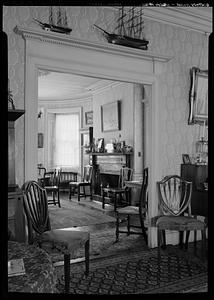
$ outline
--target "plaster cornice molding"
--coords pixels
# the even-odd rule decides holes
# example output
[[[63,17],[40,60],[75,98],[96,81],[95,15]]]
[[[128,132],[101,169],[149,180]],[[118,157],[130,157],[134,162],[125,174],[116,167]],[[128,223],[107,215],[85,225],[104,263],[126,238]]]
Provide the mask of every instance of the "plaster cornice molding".
[[[154,20],[181,27],[187,29],[205,33],[211,33],[212,31],[212,18],[211,14],[204,10],[199,13],[199,9],[194,7],[147,7],[145,8],[144,17],[146,18]]]
[[[188,30],[191,30],[210,34],[212,31],[212,9],[210,6],[210,11],[205,8],[201,7],[185,6],[167,6],[163,7],[157,6],[144,6],[144,18],[163,23],[184,28]],[[114,7],[114,10],[119,9],[116,7]]]
[[[45,42],[57,44],[64,46],[70,46],[90,50],[101,52],[109,54],[118,55],[127,57],[138,58],[143,59],[148,61],[165,62],[170,61],[171,57],[164,55],[156,54],[149,51],[142,50],[138,49],[105,43],[103,44],[95,42],[83,40],[75,38],[69,36],[65,36],[59,33],[54,33],[49,31],[45,31],[41,29],[39,30],[32,28],[26,28],[17,26],[14,28],[14,32],[21,35],[25,40],[29,39],[33,39],[41,42]]]

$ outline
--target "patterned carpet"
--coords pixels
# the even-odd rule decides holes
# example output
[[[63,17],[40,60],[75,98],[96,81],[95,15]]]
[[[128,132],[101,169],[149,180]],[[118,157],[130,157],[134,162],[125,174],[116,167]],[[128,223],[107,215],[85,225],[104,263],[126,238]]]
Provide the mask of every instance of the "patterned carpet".
[[[147,294],[172,293],[207,292],[207,265],[197,258],[186,254],[175,247],[169,246],[161,257],[160,273],[158,272],[157,251],[153,249],[145,251],[126,252],[121,252],[120,255],[109,256],[104,258],[93,259],[90,264],[90,272],[88,278],[84,274],[85,267],[83,262],[71,266],[70,294],[96,294],[100,295],[109,294]],[[63,267],[56,268],[58,281],[57,286],[59,293],[64,293],[64,286]]]

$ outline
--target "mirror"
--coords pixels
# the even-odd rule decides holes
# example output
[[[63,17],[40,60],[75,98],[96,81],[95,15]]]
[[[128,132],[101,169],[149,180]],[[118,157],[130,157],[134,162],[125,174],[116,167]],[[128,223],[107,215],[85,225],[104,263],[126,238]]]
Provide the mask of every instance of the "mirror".
[[[189,100],[190,104],[190,108],[189,115],[188,124],[193,124],[197,123],[202,124],[205,120],[206,124],[208,120],[208,70],[201,70],[197,67],[193,67],[190,71],[191,81],[190,96]]]

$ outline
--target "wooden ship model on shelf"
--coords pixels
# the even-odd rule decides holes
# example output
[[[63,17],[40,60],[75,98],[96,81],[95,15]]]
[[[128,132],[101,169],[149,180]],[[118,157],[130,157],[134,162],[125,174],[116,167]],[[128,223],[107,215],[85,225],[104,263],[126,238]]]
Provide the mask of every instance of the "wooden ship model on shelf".
[[[54,13],[53,12],[53,8],[52,5],[49,9],[49,23],[44,23],[34,18],[35,22],[36,22],[45,30],[59,33],[68,34],[73,30],[69,28],[68,29],[67,17],[65,8],[63,11],[59,6],[57,13],[56,12],[56,17]]]
[[[103,34],[109,43],[116,44],[124,46],[146,50],[148,49],[148,41],[144,37],[143,31],[144,27],[143,14],[143,7],[131,7],[126,13],[126,9],[123,6],[119,8],[119,16],[116,21],[117,25],[115,29],[115,33],[109,33],[100,27],[94,24],[94,26],[100,30]]]

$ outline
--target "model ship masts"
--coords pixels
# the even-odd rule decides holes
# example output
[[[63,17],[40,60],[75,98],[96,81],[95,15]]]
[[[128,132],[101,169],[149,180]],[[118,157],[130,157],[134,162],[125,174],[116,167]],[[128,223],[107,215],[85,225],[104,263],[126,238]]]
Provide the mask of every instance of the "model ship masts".
[[[58,13],[54,15],[53,9],[52,5],[49,9],[49,24],[47,23],[40,22],[39,20],[35,19],[34,20],[45,30],[49,30],[55,32],[61,33],[68,34],[73,30],[69,28],[67,26],[67,18],[66,11],[62,12],[61,8],[59,7],[57,12]],[[54,21],[56,18],[56,22]]]

